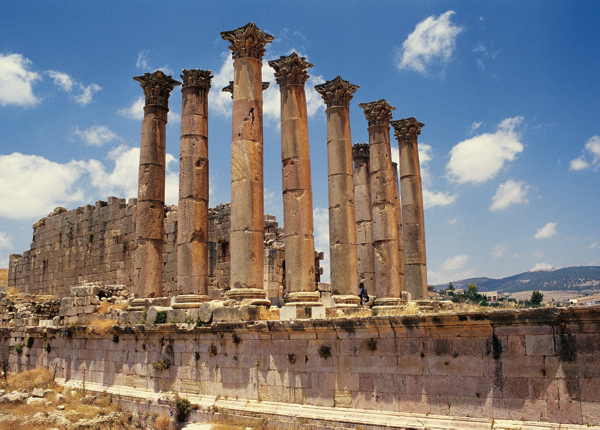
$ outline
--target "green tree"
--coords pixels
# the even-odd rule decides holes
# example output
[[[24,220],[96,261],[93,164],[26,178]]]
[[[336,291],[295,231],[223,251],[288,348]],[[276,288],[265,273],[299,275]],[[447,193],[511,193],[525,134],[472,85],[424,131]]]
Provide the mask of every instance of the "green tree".
[[[542,303],[543,299],[543,295],[540,291],[536,290],[535,289],[532,293],[530,300],[532,304],[538,305]]]
[[[455,289],[452,282],[451,281],[448,285],[447,290],[449,290],[454,291]]]
[[[475,296],[478,294],[479,288],[479,287],[472,283],[469,283],[468,286],[468,290],[471,295]]]

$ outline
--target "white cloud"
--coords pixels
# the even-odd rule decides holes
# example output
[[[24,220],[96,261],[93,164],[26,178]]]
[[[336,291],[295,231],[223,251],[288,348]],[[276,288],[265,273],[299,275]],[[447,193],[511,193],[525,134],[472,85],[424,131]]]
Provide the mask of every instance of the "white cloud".
[[[95,146],[101,146],[105,143],[109,142],[113,140],[122,140],[120,137],[105,126],[95,125],[85,130],[81,130],[77,127],[72,134],[78,136],[83,140],[86,145]]]
[[[145,100],[143,96],[134,101],[129,107],[120,109],[116,112],[120,115],[131,119],[138,120],[143,120],[144,115],[144,111],[143,109],[145,104]]]
[[[100,86],[94,83],[85,86],[82,84],[75,81],[72,77],[65,73],[52,70],[44,72],[53,79],[55,85],[64,91],[70,94],[77,104],[84,106],[91,102],[94,94],[102,89]],[[73,94],[73,90],[75,87],[79,89],[80,94]]]
[[[171,109],[170,108],[168,115],[168,123],[171,124],[180,124],[181,122],[181,115]]]
[[[588,248],[591,249],[595,249],[599,247],[600,247],[600,241],[590,244]]]
[[[584,148],[583,152],[581,156],[575,159],[571,160],[570,165],[570,170],[574,170],[576,171],[585,169],[593,166],[596,171],[600,166],[600,135],[595,135],[587,142]],[[587,160],[591,158],[590,162]]]
[[[511,179],[499,185],[494,196],[492,198],[492,204],[489,209],[493,211],[505,209],[514,204],[527,204],[528,202],[527,195],[529,188],[524,181],[517,182]]]
[[[534,257],[539,258],[541,258],[543,255],[544,254],[543,251],[539,250],[536,250],[534,253]]]
[[[54,80],[54,84],[60,87],[63,91],[69,92],[72,90],[74,83],[72,79],[68,74],[56,71],[51,70],[44,72]]]
[[[554,223],[550,222],[543,227],[538,229],[536,234],[534,236],[535,239],[549,239],[553,237],[557,232],[556,229],[557,223]]]
[[[545,263],[538,263],[530,271],[550,270],[553,269],[553,266],[549,264]]]
[[[0,258],[0,268],[8,268],[9,266],[9,259],[7,255],[6,257],[2,258]]]
[[[484,122],[475,122],[471,125],[469,133],[471,135],[479,128],[480,128],[483,123]]]
[[[493,259],[497,259],[503,257],[508,249],[508,245],[504,243],[495,246],[491,254],[491,255]]]
[[[211,81],[211,89],[209,97],[209,112],[227,117],[231,117],[231,108],[232,104],[231,93],[223,92],[222,88],[227,87],[230,81],[233,81],[234,77],[233,61],[229,53],[229,50],[221,55],[223,62],[219,71],[213,74],[214,76]]]
[[[30,70],[31,61],[18,54],[11,54],[5,55],[0,53],[0,105],[4,106],[13,105],[27,107],[36,105],[40,100],[33,94],[33,85],[36,81],[41,79],[40,75]]]
[[[514,128],[522,122],[523,117],[507,118],[500,123],[496,132],[482,134],[461,142],[454,146],[450,152],[450,160],[446,166],[448,178],[461,184],[469,182],[477,184],[484,182],[496,176],[506,162],[514,160],[517,154],[523,151],[523,144],[518,141],[520,137]]]
[[[442,270],[449,271],[453,271],[462,268],[466,264],[470,257],[469,255],[459,255],[445,261],[442,266]]]
[[[0,156],[0,216],[11,219],[25,219],[38,217],[46,214],[55,207],[83,200],[84,194],[83,190],[78,188],[81,175],[85,172],[85,163],[74,161],[64,164],[56,163],[39,156],[15,153]]]
[[[447,192],[435,191],[431,191],[427,189],[423,188],[423,203],[424,209],[428,209],[432,208],[436,206],[447,206],[455,203],[458,195],[451,195]]]
[[[172,75],[175,73],[165,64],[163,67],[155,68],[153,64],[151,64],[149,57],[150,50],[142,50],[138,55],[136,62],[136,67],[144,72],[148,72],[152,73],[156,71],[156,70],[160,70],[164,73],[168,75]]]
[[[101,87],[96,84],[92,83],[92,84],[85,86],[78,84],[82,92],[78,95],[74,95],[73,97],[76,102],[77,103],[82,106],[89,104],[92,100],[94,93],[101,90]]]
[[[450,225],[455,225],[459,220],[459,218],[454,218],[448,221],[449,226]]]
[[[172,154],[166,153],[166,167],[165,190],[165,204],[177,204],[179,199],[179,176],[178,172],[172,170],[172,166],[178,169],[179,167],[179,158],[175,158]],[[136,178],[136,187],[137,185],[137,176]]]
[[[324,252],[324,260],[320,261],[320,266],[323,267],[323,274],[320,279],[324,282],[329,282],[330,278],[330,259],[329,236],[329,212],[327,208],[322,208],[316,207],[313,212],[314,230],[315,249]]]
[[[449,11],[437,17],[431,16],[416,25],[415,29],[403,43],[402,50],[399,55],[399,59],[398,67],[401,69],[411,69],[425,75],[428,71],[427,68],[434,65],[438,64],[443,67],[450,59],[455,47],[455,40],[458,35],[464,29],[451,23],[450,18],[455,12]]]
[[[12,240],[12,238],[5,233],[1,231],[0,232],[0,249],[8,249],[12,248],[11,238]],[[1,267],[3,267],[4,266],[0,266]]]

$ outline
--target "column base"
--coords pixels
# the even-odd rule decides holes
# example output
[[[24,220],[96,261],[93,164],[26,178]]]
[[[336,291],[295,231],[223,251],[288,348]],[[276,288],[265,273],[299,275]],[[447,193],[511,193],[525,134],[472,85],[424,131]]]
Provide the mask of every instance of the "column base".
[[[356,295],[333,295],[332,297],[334,301],[336,308],[356,308],[360,307],[360,298]]]
[[[231,289],[227,294],[227,298],[233,300],[240,301],[248,299],[255,300],[264,300],[266,304],[271,305],[270,301],[266,299],[266,292],[264,289],[252,288],[240,288],[236,289]]]
[[[400,306],[406,304],[407,302],[406,300],[399,298],[376,298],[374,302],[374,307],[387,306]]]
[[[200,307],[201,303],[211,300],[207,295],[179,295],[171,298],[171,307],[174,309],[183,309],[196,308]]]
[[[284,299],[285,303],[285,306],[322,306],[323,304],[319,301],[320,297],[320,293],[316,292],[291,292],[293,293],[288,293]]]

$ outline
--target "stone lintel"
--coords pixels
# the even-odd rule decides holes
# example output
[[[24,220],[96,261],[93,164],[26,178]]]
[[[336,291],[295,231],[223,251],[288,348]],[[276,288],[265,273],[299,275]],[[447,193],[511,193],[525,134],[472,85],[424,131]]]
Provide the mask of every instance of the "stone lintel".
[[[414,117],[410,117],[412,118],[407,118],[390,122],[390,124],[394,129],[394,134],[399,142],[408,140],[412,140],[413,136],[417,136],[421,134],[421,128],[425,126],[425,124],[418,122]]]
[[[145,98],[145,105],[159,105],[168,108],[168,101],[171,92],[175,86],[181,85],[181,82],[174,79],[169,75],[165,75],[162,71],[158,70],[153,73],[146,73],[142,76],[134,77],[133,79],[139,82],[144,92]]]
[[[279,86],[282,87],[288,85],[304,85],[308,78],[307,69],[313,67],[314,65],[306,61],[306,57],[301,57],[294,51],[290,56],[281,56],[279,60],[274,60],[267,62],[275,71],[274,75]]]
[[[387,103],[385,99],[382,99],[378,101],[374,101],[366,103],[359,103],[358,106],[363,108],[365,116],[368,122],[369,128],[370,126],[379,125],[388,126],[390,121],[392,117],[392,111],[396,109],[396,108]]]
[[[353,97],[353,94],[361,87],[351,84],[339,76],[334,79],[314,87],[317,92],[321,95],[328,108],[338,106],[349,108],[350,101]]]
[[[370,154],[369,149],[369,144],[367,143],[355,143],[352,147],[352,151],[353,159],[357,159],[364,158],[369,159]]]
[[[232,52],[232,56],[234,60],[241,58],[245,58],[249,57],[261,60],[265,52],[264,48],[267,43],[271,43],[274,39],[274,36],[268,34],[259,29],[252,21],[246,25],[231,31],[225,31],[221,32],[222,39],[229,41],[232,45],[228,47]]]
[[[211,85],[211,80],[213,77],[211,70],[207,70],[193,69],[189,70],[183,69],[181,76],[183,83],[182,87],[193,86],[199,86],[206,89],[210,89]]]

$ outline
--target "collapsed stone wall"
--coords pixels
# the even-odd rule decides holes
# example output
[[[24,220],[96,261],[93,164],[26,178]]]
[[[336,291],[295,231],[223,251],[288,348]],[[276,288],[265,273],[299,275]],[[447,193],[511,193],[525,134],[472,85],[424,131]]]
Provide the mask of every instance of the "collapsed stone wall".
[[[33,239],[29,250],[20,255],[14,254],[9,257],[8,287],[16,287],[19,292],[38,295],[54,295],[60,298],[69,296],[71,286],[92,282],[108,285],[123,285],[130,289],[133,285],[133,254],[136,247],[135,236],[137,199],[123,199],[109,196],[108,202],[102,201],[70,210],[60,207],[33,225]],[[209,210],[209,252],[211,297],[219,299],[221,291],[229,289],[230,266],[229,240],[231,227],[230,216],[230,203],[217,205]],[[265,214],[265,248],[264,285],[269,297],[281,297],[281,287],[285,285],[285,249],[283,241],[283,227],[279,227],[274,215]],[[177,206],[165,206],[165,229],[163,255],[163,295],[167,297],[177,295]],[[316,284],[322,272],[318,262],[324,258],[322,253],[315,253]]]
[[[600,307],[562,309],[550,308],[488,312],[393,316],[328,320],[258,321],[254,323],[214,323],[208,327],[180,324],[115,326],[107,335],[92,334],[84,327],[0,329],[0,347],[9,352],[10,370],[22,371],[38,367],[55,368],[57,377],[73,381],[101,384],[100,390],[110,389],[113,393],[134,389],[142,395],[172,391],[208,396],[364,410],[399,411],[410,413],[596,425],[600,425],[600,371],[596,361],[600,350]],[[162,371],[152,364],[160,360],[170,363]],[[14,349],[21,343],[20,354]]]

